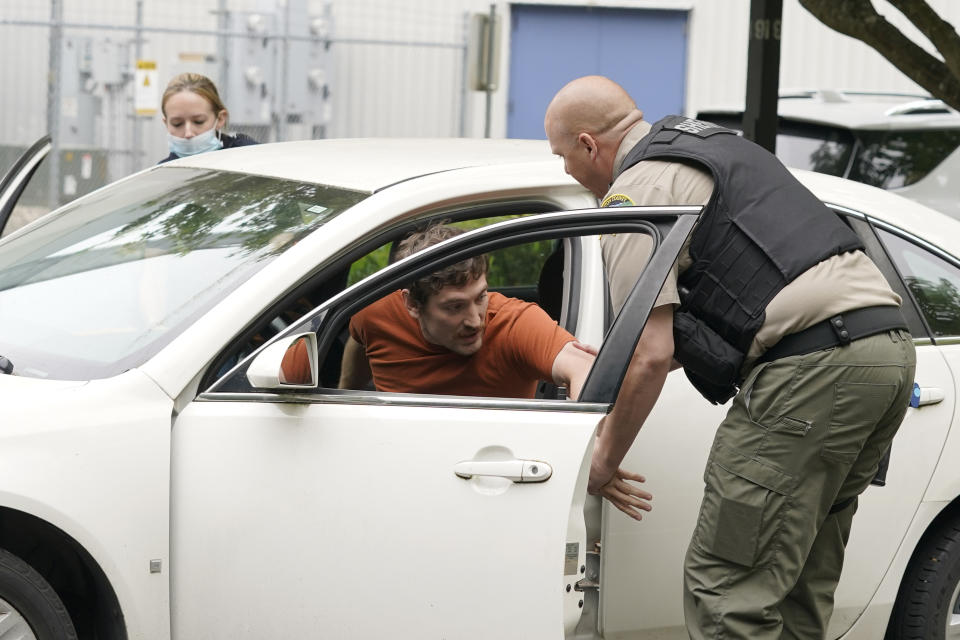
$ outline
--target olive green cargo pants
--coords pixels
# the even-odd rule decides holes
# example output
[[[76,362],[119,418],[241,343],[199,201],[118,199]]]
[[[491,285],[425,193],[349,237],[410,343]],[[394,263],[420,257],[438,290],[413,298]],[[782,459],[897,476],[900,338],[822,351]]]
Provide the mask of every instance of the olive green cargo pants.
[[[705,490],[698,521],[684,563],[684,604],[687,629],[691,638],[732,639],[823,638],[833,609],[833,598],[856,505],[855,497],[867,488],[905,413],[912,390],[916,357],[912,340],[906,331],[890,331],[858,340],[846,345],[757,365],[748,376],[716,435],[704,475]],[[852,498],[845,508],[830,510]]]

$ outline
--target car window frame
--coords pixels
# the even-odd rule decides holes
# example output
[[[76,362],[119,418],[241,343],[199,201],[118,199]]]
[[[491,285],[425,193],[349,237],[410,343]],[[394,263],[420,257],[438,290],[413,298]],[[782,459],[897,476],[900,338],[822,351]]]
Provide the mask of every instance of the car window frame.
[[[52,149],[52,141],[50,135],[44,135],[30,146],[15,162],[7,171],[0,181],[0,237],[4,236],[8,224],[21,196]]]
[[[925,250],[954,268],[960,270],[960,260],[941,248],[919,237],[885,221],[867,216],[867,221],[876,229],[880,229],[916,246],[920,249]],[[921,308],[912,291],[906,286],[906,282],[895,261],[889,255],[889,251],[878,236],[878,240],[881,244],[891,263],[896,270],[905,290],[910,301],[927,330],[927,335],[925,339],[930,344],[937,345],[960,344],[960,334],[947,336],[937,336],[930,326],[922,312]]]
[[[833,205],[828,205],[848,223],[864,244],[866,255],[873,261],[894,291],[902,300],[901,309],[915,344],[930,344],[932,333],[912,293],[906,285],[902,275],[896,267],[881,239],[877,235],[875,229],[871,222],[872,218],[864,213]]]
[[[557,203],[541,198],[533,198],[462,204],[454,208],[432,210],[423,214],[394,221],[359,239],[349,247],[320,263],[272,304],[263,310],[223,347],[207,368],[198,385],[198,391],[209,390],[221,377],[220,372],[225,364],[286,309],[290,308],[296,300],[314,292],[328,282],[342,276],[344,284],[337,293],[346,289],[351,264],[386,244],[395,241],[416,230],[435,223],[448,221],[452,222],[513,214],[522,209],[528,216],[560,211],[564,208]],[[323,300],[304,316],[315,313],[328,300]],[[569,299],[578,299],[579,289],[569,291]],[[578,266],[580,249],[577,245],[574,249]],[[573,333],[574,329],[562,323],[564,328]],[[565,290],[564,307],[569,304]],[[279,333],[269,337],[268,342],[275,338]]]
[[[648,317],[663,282],[648,286],[653,273],[660,269],[664,280],[701,211],[701,207],[617,207],[555,212],[510,220],[462,234],[390,265],[334,296],[264,344],[212,384],[198,399],[267,402],[419,405],[575,411],[608,411],[615,399],[642,328],[626,318]],[[612,232],[639,232],[651,235],[654,243],[653,257],[628,298],[623,310],[605,336],[594,365],[584,384],[580,400],[576,402],[548,399],[521,399],[409,394],[319,388],[308,390],[262,390],[253,388],[245,378],[245,372],[251,362],[264,348],[288,335],[309,331],[317,333],[321,360],[325,356],[337,334],[356,311],[396,289],[401,283],[477,254],[503,247],[539,239],[592,236]]]

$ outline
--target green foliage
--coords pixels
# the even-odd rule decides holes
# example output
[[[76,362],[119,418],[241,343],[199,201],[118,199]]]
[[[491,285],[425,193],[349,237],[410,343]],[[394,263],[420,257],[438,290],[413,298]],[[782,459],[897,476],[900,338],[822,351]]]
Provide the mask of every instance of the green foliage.
[[[375,273],[387,265],[391,243],[382,246],[356,261],[351,266],[348,278],[348,286],[353,284]]]
[[[489,253],[488,285],[492,288],[527,285],[535,286],[539,278],[541,267],[554,248],[556,241],[539,241],[510,247]],[[508,220],[521,217],[523,215],[505,215],[453,223],[456,227],[470,230]]]
[[[488,283],[491,288],[497,288],[513,286],[535,286],[538,280],[541,267],[556,245],[556,241],[539,241],[515,246],[489,253]],[[358,260],[351,265],[348,284],[353,284],[385,267],[388,262],[389,249],[391,245],[387,244]],[[482,218],[452,223],[452,226],[468,231],[522,216],[518,214]]]

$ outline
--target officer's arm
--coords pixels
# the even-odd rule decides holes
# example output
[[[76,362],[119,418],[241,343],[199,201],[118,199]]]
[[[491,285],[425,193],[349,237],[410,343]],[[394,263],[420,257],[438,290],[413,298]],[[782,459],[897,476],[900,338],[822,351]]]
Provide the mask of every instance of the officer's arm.
[[[345,344],[341,367],[341,373],[338,387],[342,389],[365,389],[373,377],[365,351],[365,347],[351,336]]]
[[[601,489],[610,482],[659,396],[667,374],[673,363],[673,305],[668,304],[654,308],[641,335],[627,371],[613,410],[603,420],[599,429],[591,465],[589,491],[594,494],[601,493]]]
[[[574,399],[578,398],[584,382],[596,356],[582,347],[578,347],[576,342],[568,342],[557,355],[552,366],[552,377],[555,384],[559,386],[566,386],[568,393],[568,397]]]

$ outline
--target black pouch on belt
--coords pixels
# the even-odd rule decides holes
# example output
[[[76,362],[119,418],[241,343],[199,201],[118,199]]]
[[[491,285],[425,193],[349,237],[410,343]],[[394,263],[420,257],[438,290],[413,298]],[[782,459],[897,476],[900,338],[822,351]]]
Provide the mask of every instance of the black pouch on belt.
[[[722,404],[734,396],[738,390],[739,374],[744,355],[707,325],[688,312],[678,310],[674,315],[674,341],[675,359],[683,365],[685,373],[696,389],[708,400],[714,404]]]

